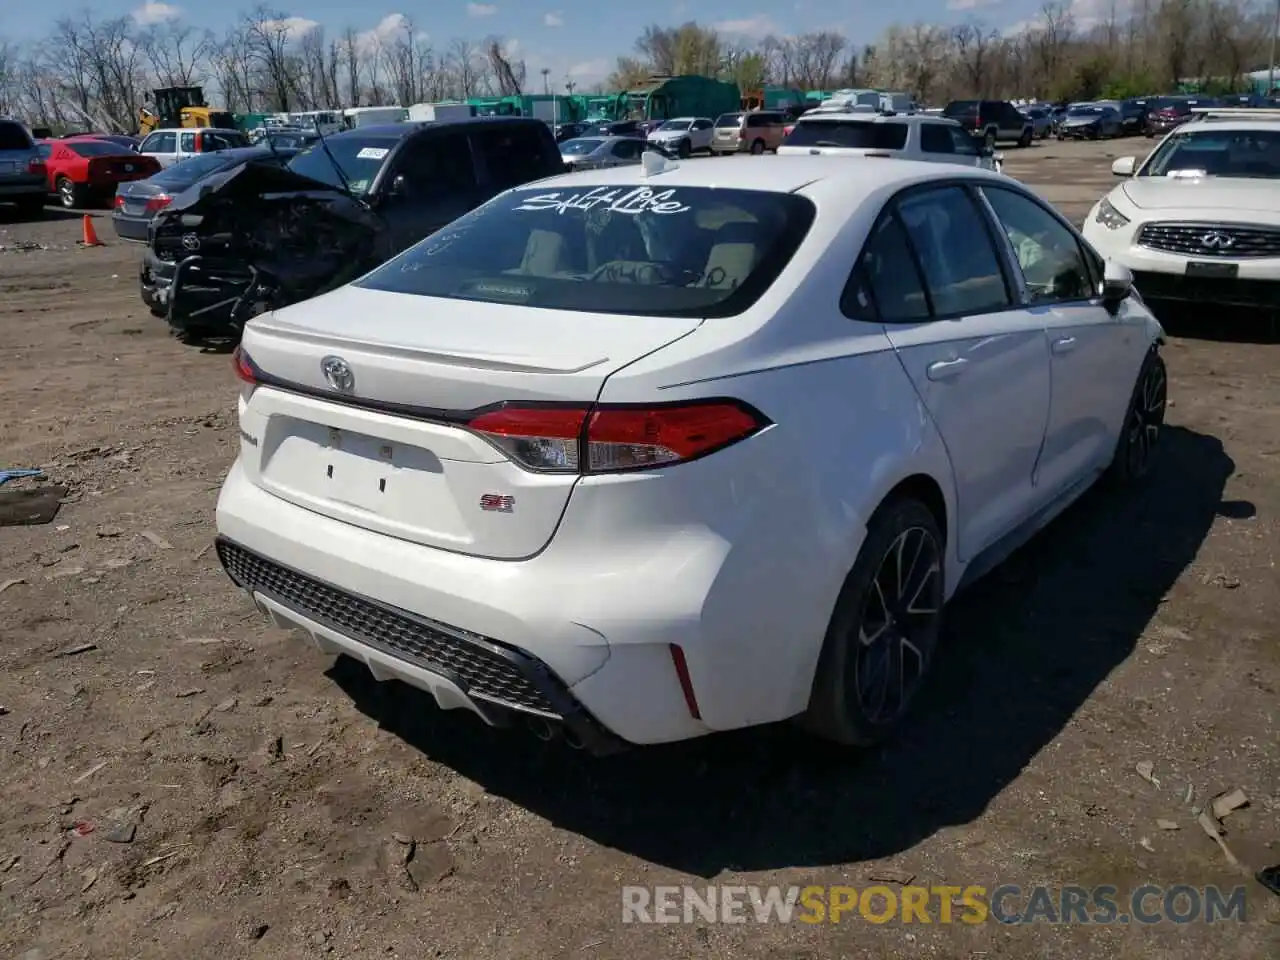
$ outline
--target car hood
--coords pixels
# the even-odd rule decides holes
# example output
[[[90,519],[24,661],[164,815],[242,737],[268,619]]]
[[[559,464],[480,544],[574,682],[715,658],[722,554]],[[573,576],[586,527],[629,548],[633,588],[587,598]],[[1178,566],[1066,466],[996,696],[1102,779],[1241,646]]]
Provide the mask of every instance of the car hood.
[[[232,200],[259,198],[289,193],[304,195],[338,197],[346,196],[346,192],[340,188],[311,179],[271,163],[250,160],[203,178],[177,196],[167,209],[171,211],[198,212],[197,208],[209,199]]]
[[[1122,184],[1120,188],[1126,199],[1136,208],[1150,210],[1178,209],[1191,211],[1220,210],[1244,211],[1280,218],[1280,191],[1275,189],[1275,181],[1260,179],[1153,177],[1136,177]]]
[[[649,139],[661,140],[674,139],[689,135],[691,131],[687,129],[683,130],[656,130],[648,134]]]

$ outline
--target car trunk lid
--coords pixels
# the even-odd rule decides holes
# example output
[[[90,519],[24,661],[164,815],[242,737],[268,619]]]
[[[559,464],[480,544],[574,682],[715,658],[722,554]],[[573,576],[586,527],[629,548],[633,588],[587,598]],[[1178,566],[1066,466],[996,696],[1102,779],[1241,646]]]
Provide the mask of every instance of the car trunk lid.
[[[521,559],[538,553],[553,536],[577,478],[577,473],[535,473],[522,468],[466,424],[476,411],[505,403],[593,403],[610,373],[694,331],[699,320],[592,314],[430,298],[349,287],[255,320],[244,329],[243,348],[266,384],[251,391],[241,409],[242,461],[252,482],[281,499],[356,526],[417,543],[488,558]],[[334,373],[337,360],[351,381]]]

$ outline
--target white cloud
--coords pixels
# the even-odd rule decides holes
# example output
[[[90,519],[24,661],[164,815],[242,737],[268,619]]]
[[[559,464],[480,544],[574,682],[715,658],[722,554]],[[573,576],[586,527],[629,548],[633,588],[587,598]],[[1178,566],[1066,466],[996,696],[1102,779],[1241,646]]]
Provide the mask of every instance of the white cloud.
[[[602,79],[612,71],[610,61],[601,58],[574,64],[566,72],[568,77],[579,84],[590,83]]]
[[[262,25],[266,30],[281,31],[291,39],[296,40],[316,29],[320,26],[319,22],[306,18],[293,16],[284,18],[264,21]]]
[[[980,8],[997,6],[1004,2],[1001,0],[948,0],[946,5],[948,10],[957,11],[963,11],[974,10]]]
[[[769,16],[758,12],[746,18],[722,21],[714,23],[713,27],[718,33],[752,39],[760,39],[772,34],[778,34],[782,32]]]
[[[544,26],[550,28],[556,28],[564,26],[564,19],[561,11],[549,12],[544,14],[543,21]]]
[[[490,17],[497,13],[497,5],[476,3],[467,3],[466,8],[468,16],[474,18]]]
[[[144,25],[158,24],[179,18],[182,13],[181,7],[161,2],[146,2],[132,12],[131,16],[138,23]]]
[[[381,42],[402,38],[406,29],[412,25],[411,19],[404,14],[399,12],[389,14],[382,19],[375,27],[358,35],[358,43],[361,49],[367,51],[375,51]],[[428,34],[421,32],[416,32],[414,38],[420,42],[425,42],[428,38]]]

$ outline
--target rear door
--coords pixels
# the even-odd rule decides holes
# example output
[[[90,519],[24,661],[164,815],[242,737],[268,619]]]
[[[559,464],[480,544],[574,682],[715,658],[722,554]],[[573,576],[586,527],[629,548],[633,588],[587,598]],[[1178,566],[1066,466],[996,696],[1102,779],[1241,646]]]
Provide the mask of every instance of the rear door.
[[[164,168],[173,165],[177,159],[177,151],[178,147],[176,133],[172,131],[165,131],[151,134],[143,141],[138,152],[154,157]]]
[[[34,142],[20,124],[9,121],[0,121],[0,186],[17,189],[41,183],[44,179],[44,173],[33,174],[29,169],[31,162],[39,156]]]
[[[192,131],[183,131],[178,134],[177,159],[182,160],[195,155],[200,152],[199,137],[199,133]]]
[[[548,176],[564,172],[564,166],[558,149],[545,125],[513,124],[476,129],[470,135],[480,188],[477,202],[483,202],[508,189]]]
[[[862,277],[902,363],[942,437],[952,463],[958,508],[958,554],[969,560],[1025,519],[1037,504],[1034,476],[1050,408],[1049,353],[1042,324],[1018,304],[1014,287],[1005,272],[994,226],[966,187],[953,185],[909,190],[897,199],[872,233]]]

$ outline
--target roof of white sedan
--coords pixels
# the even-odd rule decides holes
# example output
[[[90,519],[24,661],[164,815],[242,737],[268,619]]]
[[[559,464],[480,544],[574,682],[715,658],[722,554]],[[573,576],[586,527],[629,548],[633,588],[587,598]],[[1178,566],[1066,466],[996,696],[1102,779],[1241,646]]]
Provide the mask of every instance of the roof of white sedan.
[[[723,162],[696,160],[691,162],[673,161],[671,167],[661,173],[646,176],[639,164],[554,176],[516,189],[544,189],[548,187],[593,186],[648,186],[657,190],[673,187],[698,187],[793,192],[828,181],[854,196],[863,196],[874,190],[926,180],[962,177],[978,177],[1007,182],[1008,177],[975,167],[891,158],[869,158],[853,162],[845,156],[763,156]]]
[[[1200,112],[1194,109],[1192,120],[1175,129],[1176,133],[1202,132],[1208,129],[1230,132],[1246,130],[1280,130],[1280,110],[1261,108],[1211,108],[1204,112]]]
[[[942,116],[920,113],[887,114],[831,111],[803,114],[797,122],[807,124],[812,123],[853,122],[876,123],[919,123],[942,124],[959,126],[957,121]]]

